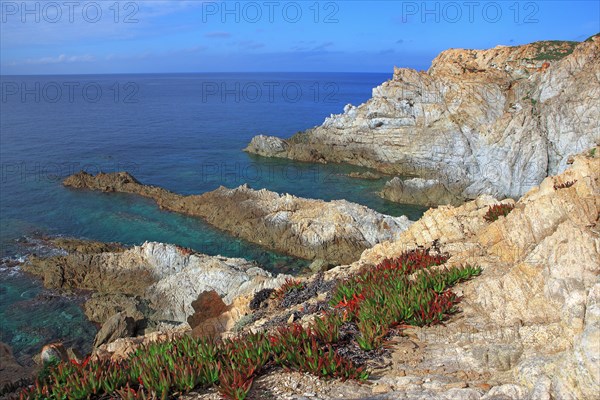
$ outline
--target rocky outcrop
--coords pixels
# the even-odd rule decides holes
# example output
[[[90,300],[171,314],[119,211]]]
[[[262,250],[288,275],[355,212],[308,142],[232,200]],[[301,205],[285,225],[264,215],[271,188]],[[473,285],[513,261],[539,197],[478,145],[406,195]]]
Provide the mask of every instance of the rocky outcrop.
[[[600,385],[600,159],[600,146],[593,151],[575,157],[573,165],[561,175],[547,178],[516,203],[511,200],[503,201],[516,204],[511,213],[490,224],[482,218],[495,200],[487,195],[458,207],[445,206],[430,210],[395,242],[384,243],[364,252],[360,261],[351,266],[339,267],[325,273],[330,277],[344,277],[349,271],[374,264],[418,246],[439,246],[440,250],[451,254],[449,265],[476,264],[485,268],[480,277],[461,285],[461,314],[450,319],[444,326],[405,329],[392,358],[393,364],[379,381],[400,398],[409,397],[416,381],[428,381],[442,391],[448,378],[459,379],[464,387],[475,388],[483,382],[488,387],[487,391],[472,391],[468,398],[479,399],[503,398],[516,399],[580,399],[597,398]]]
[[[386,361],[372,370],[373,385],[360,385],[356,382],[329,381],[325,384],[303,374],[272,371],[257,380],[256,393],[276,394],[286,398],[307,393],[324,399],[333,398],[394,399],[399,398],[440,399],[596,399],[600,382],[600,146],[591,151],[575,157],[572,166],[562,174],[548,178],[518,201],[507,199],[501,203],[515,205],[510,214],[491,223],[483,219],[490,206],[499,202],[487,194],[458,207],[444,206],[430,210],[395,241],[382,243],[364,252],[359,262],[334,268],[307,282],[311,287],[316,281],[334,283],[331,279],[344,279],[353,271],[372,266],[416,247],[429,247],[450,254],[449,265],[476,264],[483,268],[482,275],[457,287],[462,299],[459,313],[451,316],[444,324],[421,328],[401,326],[401,334],[390,339]],[[194,331],[199,335],[211,334],[211,329],[233,331],[233,321],[249,310],[248,303],[251,296],[241,293],[229,304],[219,291],[202,291],[191,304],[192,312],[187,321],[198,325]],[[168,340],[187,332],[181,327],[166,333],[152,333],[143,337],[118,339],[98,348],[96,355],[120,359],[139,346],[157,340]],[[274,318],[281,321],[309,322],[321,308],[331,287],[328,283],[313,296],[278,311]],[[252,310],[261,316],[244,329],[251,330],[269,327],[264,308]],[[167,260],[177,270],[181,264],[180,257],[161,250],[153,259]],[[185,399],[211,398],[212,393],[191,393]]]
[[[85,303],[83,308],[86,316],[90,321],[100,324],[104,324],[110,317],[118,313],[122,313],[135,319],[141,321],[151,313],[146,301],[141,298],[119,293],[108,293],[98,292],[93,294]]]
[[[245,151],[265,156],[290,158],[303,161],[347,163],[369,167],[391,174],[421,178],[426,181],[407,181],[402,186],[393,181],[383,192],[384,196],[397,201],[455,204],[457,199],[473,199],[482,194],[489,194],[499,198],[519,197],[537,185],[547,176],[562,172],[566,167],[569,156],[593,146],[600,138],[600,39],[598,35],[582,43],[566,42],[539,42],[517,47],[500,46],[489,50],[449,50],[440,54],[427,72],[396,68],[392,79],[373,89],[372,99],[357,107],[347,104],[343,114],[332,115],[320,126],[295,135],[287,140],[264,136],[254,137]]]
[[[220,188],[214,191],[200,195],[181,196],[158,187],[143,185],[126,173],[89,175],[84,171],[66,178],[64,186],[112,192],[132,193],[154,199],[161,208],[202,218],[212,225],[229,233],[272,250],[311,260],[318,258],[333,263],[349,263],[357,260],[363,250],[383,241],[396,239],[411,223],[406,217],[393,217],[381,214],[363,206],[343,200],[327,201],[299,198],[288,194],[282,195],[266,190],[254,190],[245,185],[234,189]]]
[[[231,305],[236,298],[247,296],[265,288],[279,287],[289,276],[283,275],[274,276],[247,260],[200,254],[172,245],[150,242],[130,248],[119,247],[113,252],[104,252],[104,247],[82,245],[68,248],[82,250],[70,252],[66,255],[45,258],[31,257],[27,264],[23,266],[24,270],[43,277],[46,287],[66,290],[81,289],[97,291],[84,306],[86,313],[92,320],[104,324],[96,338],[96,346],[121,337],[143,334],[161,327],[171,328],[178,324],[187,324],[189,318],[195,315],[198,311],[195,305],[204,292],[215,292],[226,305]]]

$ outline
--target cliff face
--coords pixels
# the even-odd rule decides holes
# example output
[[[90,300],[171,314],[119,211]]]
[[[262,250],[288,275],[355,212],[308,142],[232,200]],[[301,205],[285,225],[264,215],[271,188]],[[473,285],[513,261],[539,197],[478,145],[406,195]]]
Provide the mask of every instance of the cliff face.
[[[600,35],[586,41],[578,44],[570,42],[539,42],[517,47],[499,47],[488,50],[449,50],[440,54],[426,73],[395,67],[393,78],[373,90],[372,99],[357,107],[347,104],[343,114],[331,115],[322,125],[298,134],[287,140],[263,136],[256,136],[245,150],[261,155],[317,162],[342,162],[370,167],[392,174],[425,178],[417,181],[390,182],[383,194],[392,200],[429,204],[454,203],[483,194],[499,197],[519,197],[538,184],[547,176],[563,172],[569,156],[591,147],[600,139]]]

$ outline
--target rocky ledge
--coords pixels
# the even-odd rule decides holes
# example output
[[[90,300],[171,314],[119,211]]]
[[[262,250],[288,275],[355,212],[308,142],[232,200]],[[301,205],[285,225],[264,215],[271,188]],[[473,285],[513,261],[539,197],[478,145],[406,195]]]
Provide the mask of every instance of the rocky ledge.
[[[202,218],[210,224],[233,235],[275,251],[310,260],[321,259],[326,263],[337,264],[355,262],[364,250],[384,241],[396,239],[412,223],[405,217],[393,217],[381,214],[366,207],[343,200],[327,201],[300,198],[287,194],[282,195],[266,190],[253,190],[246,185],[233,189],[222,188],[200,195],[182,196],[154,186],[143,185],[128,173],[100,174],[93,176],[84,172],[67,177],[63,184],[68,187],[113,192],[131,193],[154,199],[161,208],[172,211]]]
[[[396,67],[392,79],[373,89],[372,99],[357,107],[347,104],[343,114],[331,115],[322,125],[297,134],[286,140],[261,135],[254,138],[245,150],[263,156],[288,158],[310,162],[340,162],[370,167],[390,174],[423,179],[403,182],[398,178],[386,186],[382,196],[395,201],[423,204],[458,204],[465,199],[473,199],[482,194],[489,194],[499,198],[518,198],[537,185],[546,177],[562,172],[566,167],[569,156],[594,146],[599,139],[600,98],[600,34],[582,42],[540,42],[514,47],[501,46],[488,50],[447,50],[435,59],[427,73]]]
[[[151,242],[129,248],[113,245],[104,245],[94,242],[59,239],[55,244],[66,250],[67,254],[49,257],[30,257],[23,270],[42,277],[45,287],[67,291],[81,289],[94,292],[83,307],[89,319],[102,325],[94,343],[95,347],[110,343],[121,337],[129,337],[167,330],[177,327],[207,334],[215,334],[230,328],[238,317],[210,319],[231,310],[236,299],[243,299],[263,289],[278,287],[290,276],[284,275],[274,276],[248,260],[204,255],[173,245]]]

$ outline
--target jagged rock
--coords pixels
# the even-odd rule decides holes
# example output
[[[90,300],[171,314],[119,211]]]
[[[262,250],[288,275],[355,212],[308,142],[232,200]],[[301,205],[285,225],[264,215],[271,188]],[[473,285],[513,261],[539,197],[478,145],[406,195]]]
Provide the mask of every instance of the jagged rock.
[[[275,277],[270,273],[261,269],[253,263],[243,259],[209,256],[201,254],[182,255],[175,246],[157,243],[147,243],[141,248],[155,268],[165,271],[171,270],[158,281],[147,289],[145,297],[153,308],[158,310],[155,319],[185,322],[187,318],[195,313],[192,303],[198,299],[201,293],[214,290],[223,300],[227,304],[231,304],[237,297],[251,295],[264,288],[275,288],[281,286],[291,276],[280,274]]]
[[[385,258],[392,258],[411,248],[436,244],[441,251],[450,253],[449,265],[474,264],[483,266],[483,275],[459,286],[459,292],[463,297],[459,316],[453,317],[443,326],[404,329],[404,333],[416,346],[415,350],[398,349],[391,369],[414,373],[419,370],[432,371],[446,376],[472,371],[492,377],[497,384],[482,398],[531,398],[584,399],[597,397],[600,385],[600,158],[600,148],[574,157],[573,165],[561,175],[549,177],[515,203],[515,209],[491,224],[482,218],[490,205],[496,203],[493,198],[483,197],[458,207],[445,206],[429,210],[396,241],[378,245],[364,252],[360,261],[350,266],[341,266],[325,273],[329,277],[341,277],[353,270],[378,263]],[[565,182],[576,182],[569,187],[560,188]]]
[[[190,333],[189,325],[186,322],[176,327],[146,334],[145,335],[133,338],[129,337],[116,339],[115,341],[102,345],[95,349],[93,357],[95,359],[111,359],[115,361],[118,361],[126,358],[139,347],[151,343],[165,341],[174,339]]]
[[[54,289],[84,289],[96,291],[108,294],[122,294],[134,296],[142,296],[149,285],[153,284],[157,279],[150,269],[144,267],[144,261],[139,254],[129,251],[124,257],[125,247],[107,248],[96,242],[77,240],[69,240],[65,247],[65,239],[51,242],[59,247],[71,250],[65,255],[46,257],[29,256],[27,263],[23,267],[26,271],[42,277],[46,287]],[[127,264],[122,260],[126,260]]]
[[[328,270],[333,267],[335,266],[330,263],[329,264],[326,260],[320,259],[316,259],[309,265],[309,269],[314,273],[323,272]]]
[[[215,290],[204,292],[199,295],[198,299],[191,303],[195,313],[188,318],[187,321],[191,328],[193,329],[201,324],[208,319],[217,317],[229,309]]]
[[[396,68],[392,79],[373,89],[372,98],[358,107],[346,106],[343,114],[331,115],[322,125],[295,135],[284,141],[266,136],[256,136],[245,150],[262,156],[282,157],[311,162],[347,163],[369,167],[391,174],[437,180],[436,195],[431,197],[431,185],[412,185],[413,192],[401,191],[394,196],[391,190],[385,191],[392,199],[456,204],[455,199],[473,199],[482,194],[487,194],[500,198],[510,197],[518,198],[537,185],[547,176],[563,172],[570,156],[595,145],[600,136],[598,121],[600,117],[600,34],[589,40],[575,45],[571,42],[540,42],[514,47],[501,46],[488,50],[446,50],[436,58],[427,72]],[[543,60],[545,53],[564,54],[564,58],[548,61]],[[442,186],[451,193],[445,196],[440,195]]]
[[[233,301],[230,305],[223,307],[224,303],[219,304],[211,313],[204,312],[200,312],[194,315],[192,321],[197,324],[192,327],[192,335],[196,336],[215,337],[227,332],[233,331],[236,322],[240,320],[250,313],[249,304],[253,296],[240,296]],[[221,311],[217,312],[219,308]]]
[[[83,171],[64,180],[64,186],[112,192],[133,193],[154,199],[160,207],[172,211],[200,217],[216,227],[239,237],[276,251],[307,259],[321,258],[331,263],[347,263],[356,261],[364,250],[380,242],[397,238],[411,223],[405,216],[393,217],[381,214],[363,206],[343,200],[327,201],[300,198],[287,194],[282,195],[266,190],[253,190],[246,185],[233,189],[222,188],[200,195],[181,196],[158,187],[143,185],[126,173],[89,175]]]
[[[45,285],[52,287],[59,281],[61,288],[84,289],[97,291],[85,305],[86,314],[90,319],[104,324],[96,339],[96,346],[119,337],[130,336],[144,329],[158,329],[184,323],[197,312],[193,305],[202,293],[214,291],[228,307],[238,297],[249,296],[262,289],[276,288],[282,285],[289,275],[279,275],[275,277],[247,260],[200,254],[172,245],[150,242],[129,249],[119,248],[117,252],[107,252],[95,253],[100,246],[82,244],[79,248],[90,253],[73,251],[69,254],[45,258],[32,257],[23,268],[27,271],[43,276]],[[238,314],[231,313],[230,318],[237,318]]]
[[[122,312],[133,317],[137,320],[142,320],[145,316],[143,309],[144,307],[139,299],[129,296],[121,294],[116,294],[94,293],[90,299],[85,302],[84,307],[84,311],[89,320],[96,323],[103,324],[112,316],[117,313]]]
[[[285,152],[288,146],[286,142],[276,137],[262,135],[258,135],[252,139],[250,144],[248,146],[252,153],[260,155],[269,156]]]

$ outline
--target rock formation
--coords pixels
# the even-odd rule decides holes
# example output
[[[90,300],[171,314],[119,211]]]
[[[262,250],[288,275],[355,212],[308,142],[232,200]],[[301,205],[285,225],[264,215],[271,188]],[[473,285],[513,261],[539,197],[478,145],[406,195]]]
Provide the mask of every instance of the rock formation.
[[[600,389],[600,159],[600,146],[589,153],[575,157],[573,165],[561,175],[549,177],[515,203],[513,211],[491,224],[482,219],[490,205],[497,203],[492,197],[485,196],[456,208],[445,206],[430,210],[395,242],[384,243],[365,251],[360,261],[351,266],[339,267],[327,272],[327,276],[343,276],[359,267],[373,265],[385,258],[390,258],[417,246],[438,246],[451,254],[448,265],[473,264],[480,265],[485,269],[481,276],[462,285],[461,313],[443,326],[407,329],[392,357],[393,365],[380,380],[399,398],[410,398],[416,380],[443,383],[449,377],[458,378],[466,386],[476,388],[481,382],[496,387],[483,396],[483,390],[474,391],[464,398],[488,399],[501,394],[510,399],[596,399]]]
[[[427,204],[456,204],[465,199],[473,199],[482,194],[489,194],[499,198],[519,197],[537,185],[547,176],[562,172],[566,167],[569,156],[594,146],[600,139],[600,34],[582,42],[540,42],[514,47],[499,46],[489,50],[450,50],[443,52],[435,59],[427,73],[396,67],[392,79],[373,89],[372,99],[357,107],[347,104],[343,114],[331,115],[322,125],[297,134],[286,140],[264,136],[254,137],[245,151],[265,156],[280,157],[312,162],[341,162],[369,167],[398,176],[423,178],[404,182],[392,181],[383,191],[384,197],[400,202]]]
[[[185,324],[199,311],[193,305],[206,292],[215,292],[226,305],[231,305],[235,298],[249,296],[262,289],[280,286],[290,276],[284,275],[273,276],[247,260],[199,254],[172,245],[150,242],[127,249],[122,247],[106,252],[94,242],[76,241],[81,245],[65,247],[78,249],[65,255],[45,258],[31,257],[23,270],[43,277],[46,287],[65,290],[84,289],[96,292],[84,306],[86,313],[92,320],[104,324],[96,338],[96,346],[113,341],[117,338],[131,336],[180,324]],[[196,318],[195,323],[200,324],[203,320]]]
[[[84,171],[66,178],[64,186],[112,192],[132,193],[153,199],[164,209],[202,218],[212,225],[229,233],[272,250],[311,260],[319,258],[332,263],[348,263],[358,260],[362,251],[380,242],[397,238],[411,223],[406,217],[393,217],[381,214],[363,206],[343,200],[327,201],[299,198],[288,194],[282,195],[266,190],[254,190],[245,185],[234,189],[220,188],[214,191],[199,195],[181,196],[158,187],[143,185],[126,173],[89,175]]]

